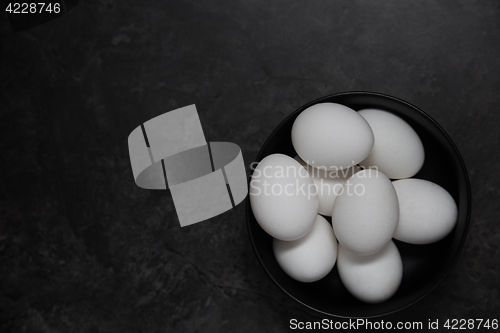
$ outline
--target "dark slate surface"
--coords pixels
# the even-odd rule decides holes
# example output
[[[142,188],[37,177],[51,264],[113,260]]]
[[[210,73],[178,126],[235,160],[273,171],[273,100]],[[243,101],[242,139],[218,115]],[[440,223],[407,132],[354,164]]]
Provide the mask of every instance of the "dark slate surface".
[[[363,90],[387,93],[417,105],[437,120],[454,140],[468,167],[472,188],[473,212],[470,231],[459,261],[444,282],[421,302],[396,314],[381,319],[393,321],[423,321],[453,318],[499,318],[498,264],[500,237],[498,219],[499,186],[500,6],[498,1],[240,1],[83,1],[69,13],[49,23],[13,35],[4,12],[1,17],[0,120],[2,166],[0,182],[0,332],[288,332],[289,319],[312,320],[301,307],[281,292],[267,277],[255,257],[247,234],[243,203],[230,212],[190,227],[180,228],[169,192],[141,190],[134,184],[128,156],[127,135],[142,122],[167,111],[193,103],[197,104],[207,141],[232,141],[241,146],[247,166],[253,160],[266,138],[285,116],[306,102],[334,92]]]

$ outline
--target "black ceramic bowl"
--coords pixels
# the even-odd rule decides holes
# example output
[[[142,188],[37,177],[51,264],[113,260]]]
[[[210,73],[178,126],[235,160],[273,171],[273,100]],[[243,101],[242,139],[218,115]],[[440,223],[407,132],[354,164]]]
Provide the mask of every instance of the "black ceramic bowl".
[[[249,235],[256,254],[264,269],[275,283],[287,294],[295,300],[320,315],[327,315],[341,317],[373,317],[389,314],[402,309],[421,299],[440,283],[451,269],[458,257],[465,240],[470,220],[471,201],[470,186],[465,165],[455,145],[443,129],[428,115],[416,107],[402,100],[378,93],[364,92],[347,92],[330,95],[313,101],[299,108],[284,120],[273,132],[264,144],[257,156],[257,162],[270,154],[281,153],[294,158],[296,154],[291,141],[291,131],[294,121],[301,112],[312,105],[327,102],[343,104],[355,110],[367,108],[378,108],[393,112],[410,124],[420,137],[425,149],[425,162],[421,170],[414,178],[425,179],[440,185],[451,194],[458,206],[458,221],[456,227],[444,240],[428,245],[413,245],[395,241],[403,260],[403,279],[400,287],[393,297],[381,304],[369,304],[361,302],[350,295],[341,282],[336,267],[322,280],[312,283],[302,283],[294,280],[284,273],[275,259],[272,248],[272,238],[257,223],[252,212],[248,196],[246,203],[247,222]]]

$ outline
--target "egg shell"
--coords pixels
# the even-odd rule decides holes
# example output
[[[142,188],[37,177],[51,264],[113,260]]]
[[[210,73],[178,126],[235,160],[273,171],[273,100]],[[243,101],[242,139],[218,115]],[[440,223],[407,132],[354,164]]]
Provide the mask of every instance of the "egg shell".
[[[346,181],[341,192],[334,201],[332,212],[332,224],[338,240],[346,249],[358,255],[371,255],[381,250],[391,240],[397,227],[399,216],[399,207],[396,192],[389,178],[375,169],[366,169],[356,173]]]
[[[291,157],[281,154],[273,154],[266,157],[258,164],[253,173],[249,191],[251,207],[256,220],[263,229],[274,238],[287,241],[295,240],[305,235],[312,227],[317,215],[319,203],[313,182],[306,169]]]
[[[343,186],[347,179],[351,177],[356,172],[362,170],[357,166],[355,166],[348,168],[336,170],[330,170],[312,167],[305,162],[297,155],[294,158],[307,169],[316,186],[319,204],[318,214],[331,217],[333,204],[337,195],[342,189]]]
[[[322,167],[330,169],[341,169],[350,167],[358,163],[367,157],[374,143],[374,138],[370,127],[366,121],[355,111],[343,105],[335,103],[320,103],[309,107],[299,114],[293,125],[291,135],[292,143],[298,155],[307,163],[315,167]]]
[[[430,181],[419,179],[405,179],[392,182],[398,196],[400,211],[399,223],[393,238],[401,241],[413,244],[429,244],[440,240],[447,236],[453,229],[456,225],[458,213],[457,205],[452,197],[444,188]]]
[[[320,280],[328,274],[334,266],[337,258],[337,241],[330,224],[322,216],[317,215],[312,229],[303,237],[294,241],[283,241],[276,239],[273,240],[273,249],[276,260],[285,273],[294,279],[303,282],[312,282]]]
[[[411,177],[418,173],[424,163],[425,158],[424,147],[418,135],[412,127],[405,121],[395,114],[386,111],[375,109],[365,109],[357,112],[369,123],[375,138],[373,147],[368,157],[359,164],[366,168],[375,166],[382,172],[392,179],[401,179]]]
[[[403,272],[403,266],[400,254],[394,242],[390,241],[381,251],[369,256],[359,256],[349,251],[339,243],[337,266],[340,278],[347,290],[354,296],[360,300],[369,303],[379,303],[385,301],[394,295],[398,289],[401,283]]]

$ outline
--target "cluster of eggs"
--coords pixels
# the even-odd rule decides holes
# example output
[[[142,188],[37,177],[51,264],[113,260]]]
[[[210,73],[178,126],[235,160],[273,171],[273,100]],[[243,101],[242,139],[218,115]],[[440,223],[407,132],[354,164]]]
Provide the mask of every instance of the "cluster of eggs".
[[[250,185],[250,202],[255,219],[264,230],[273,237],[273,251],[278,264],[290,277],[302,282],[314,282],[326,277],[336,264],[340,278],[348,291],[357,298],[367,303],[378,303],[389,299],[398,289],[402,279],[403,269],[400,253],[392,239],[413,244],[427,244],[441,240],[454,228],[457,218],[457,206],[451,195],[441,186],[426,180],[413,178],[423,166],[425,155],[423,145],[418,135],[408,123],[391,112],[377,109],[353,110],[337,103],[320,103],[307,108],[295,119],[291,135],[292,143],[298,155],[294,158],[281,154],[273,154],[264,158],[254,170]],[[324,216],[331,217],[331,226]]]

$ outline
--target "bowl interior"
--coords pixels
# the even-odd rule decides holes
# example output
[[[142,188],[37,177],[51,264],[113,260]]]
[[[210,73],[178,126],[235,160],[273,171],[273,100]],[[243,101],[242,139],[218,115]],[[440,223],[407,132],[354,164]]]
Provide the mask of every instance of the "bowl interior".
[[[280,153],[293,157],[297,155],[291,141],[291,128],[298,114],[310,106],[318,103],[331,102],[345,105],[357,111],[366,108],[378,108],[392,112],[408,122],[418,134],[423,143],[425,151],[425,162],[421,170],[412,178],[426,179],[442,186],[453,196],[458,207],[458,221],[456,227],[444,240],[428,245],[413,245],[395,241],[403,261],[403,277],[401,285],[396,294],[388,301],[378,304],[366,304],[352,297],[341,283],[336,265],[328,276],[317,282],[311,283],[301,283],[287,276],[281,269],[275,259],[272,249],[272,238],[259,226],[254,217],[247,196],[246,209],[248,229],[255,252],[263,267],[275,283],[286,293],[300,303],[320,314],[343,317],[373,317],[395,312],[419,300],[433,289],[447,274],[457,259],[465,239],[470,218],[470,187],[466,169],[460,154],[449,137],[437,123],[422,111],[408,103],[393,97],[376,93],[358,92],[350,92],[327,96],[306,104],[287,117],[274,131],[264,144],[257,157],[258,162],[269,154]]]

